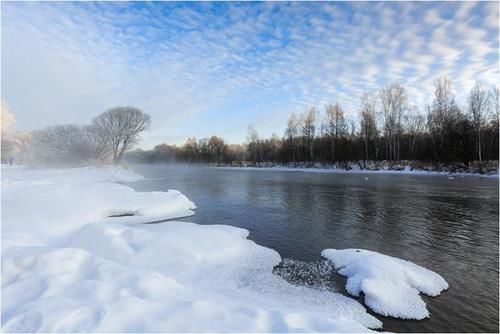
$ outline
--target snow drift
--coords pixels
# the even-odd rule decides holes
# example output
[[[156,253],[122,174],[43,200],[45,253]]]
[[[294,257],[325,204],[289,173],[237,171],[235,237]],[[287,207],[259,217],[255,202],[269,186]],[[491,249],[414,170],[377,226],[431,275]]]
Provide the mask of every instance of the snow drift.
[[[327,249],[322,251],[322,255],[333,263],[339,274],[348,277],[345,291],[354,296],[359,296],[363,292],[366,305],[378,314],[406,319],[423,319],[430,316],[425,304],[418,292],[431,296],[437,296],[444,290],[448,289],[448,284],[440,275],[427,269],[410,262],[371,251],[359,249],[347,249],[341,250]]]
[[[2,332],[247,332],[322,331],[358,332],[381,327],[380,321],[368,314],[363,306],[356,301],[340,294],[291,285],[272,273],[272,268],[282,260],[278,253],[248,240],[248,231],[228,226],[195,224],[171,221],[163,224],[137,224],[162,219],[169,219],[193,214],[194,204],[178,191],[142,193],[116,183],[138,180],[140,176],[119,168],[84,168],[60,170],[36,170],[2,167]]]

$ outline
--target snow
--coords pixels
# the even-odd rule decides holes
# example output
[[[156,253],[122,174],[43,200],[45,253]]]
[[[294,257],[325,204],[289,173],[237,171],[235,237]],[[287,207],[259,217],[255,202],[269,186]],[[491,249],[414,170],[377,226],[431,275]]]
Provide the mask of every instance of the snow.
[[[3,238],[3,245],[9,247],[28,245],[47,245],[50,240],[55,240],[88,223],[103,220],[126,222],[146,222],[192,215],[196,206],[183,195],[174,190],[166,192],[139,193],[128,187],[112,182],[132,182],[142,178],[131,172],[115,168],[85,168],[62,170],[28,170],[20,168],[2,168],[2,232],[9,232],[9,238]],[[106,218],[110,215],[134,214],[134,217]]]
[[[163,219],[173,219],[193,214],[196,205],[178,191],[140,193],[118,182],[132,182],[142,178],[131,172],[117,168],[89,168],[42,170],[2,167],[2,302],[2,332],[277,332],[296,331],[358,332],[381,327],[381,322],[367,313],[365,308],[355,300],[337,293],[290,284],[272,273],[272,268],[282,261],[279,254],[271,249],[260,246],[247,239],[249,232],[243,229],[220,225],[204,225],[175,221],[158,224],[140,224]]]
[[[473,173],[453,172],[455,173],[420,170],[411,170],[410,166],[405,166],[403,170],[382,169],[378,170],[360,169],[359,166],[351,166],[351,170],[346,170],[342,168],[328,167],[283,167],[278,165],[271,167],[253,167],[249,166],[245,167],[233,166],[225,166],[211,167],[214,168],[232,170],[232,169],[254,171],[271,171],[294,172],[314,173],[321,174],[360,174],[383,175],[391,174],[392,175],[404,175],[427,176],[448,176],[451,174],[455,176],[466,177],[497,178],[499,178],[500,174],[499,173],[485,174]]]
[[[420,320],[430,316],[425,303],[419,294],[420,292],[429,296],[437,296],[444,290],[448,289],[448,284],[439,274],[410,262],[371,251],[359,249],[345,249],[341,250],[331,249],[322,250],[322,255],[333,263],[339,274],[348,277],[345,291],[354,296],[359,296],[363,291],[365,304],[378,314],[406,319],[415,319]]]

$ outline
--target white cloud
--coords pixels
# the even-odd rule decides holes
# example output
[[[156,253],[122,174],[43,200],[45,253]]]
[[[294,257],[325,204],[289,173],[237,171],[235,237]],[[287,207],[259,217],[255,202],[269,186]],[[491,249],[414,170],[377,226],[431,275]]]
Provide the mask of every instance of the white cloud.
[[[224,4],[196,3],[179,5],[167,3],[142,3],[136,6],[125,3],[26,3],[4,5],[2,16],[3,43],[2,72],[2,95],[7,99],[21,126],[35,128],[56,122],[79,123],[87,122],[96,114],[114,105],[129,104],[137,106],[152,114],[154,128],[147,141],[158,140],[163,132],[171,138],[210,135],[216,128],[233,127],[220,134],[234,133],[228,140],[239,141],[245,136],[248,121],[265,126],[261,133],[280,132],[290,112],[301,112],[312,106],[339,101],[351,117],[356,115],[360,95],[396,80],[407,86],[411,98],[420,101],[430,98],[433,80],[444,73],[459,83],[456,88],[465,87],[465,81],[478,77],[490,81],[498,70],[498,23],[493,24],[496,13],[487,16],[485,23],[478,15],[478,5],[450,3],[446,6],[423,3],[266,3]],[[456,11],[451,17],[444,11]]]
[[[438,9],[432,9],[427,11],[424,17],[424,22],[431,25],[439,25],[445,22],[446,21],[442,18],[441,17]]]

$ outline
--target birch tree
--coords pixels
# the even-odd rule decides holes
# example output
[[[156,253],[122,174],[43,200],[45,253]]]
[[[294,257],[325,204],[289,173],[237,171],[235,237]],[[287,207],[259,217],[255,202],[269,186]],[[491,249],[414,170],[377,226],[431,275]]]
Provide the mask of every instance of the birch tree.
[[[387,87],[381,89],[380,96],[384,126],[384,133],[386,141],[387,156],[389,157],[389,160],[399,160],[400,156],[400,139],[402,132],[402,124],[403,114],[405,110],[407,101],[406,91],[405,91],[404,87],[397,83],[395,83]]]
[[[482,162],[482,152],[481,135],[481,131],[486,122],[487,118],[488,108],[488,97],[486,92],[480,83],[476,82],[474,86],[471,90],[468,100],[468,108],[469,112],[472,117],[473,124],[477,135],[477,142],[478,156],[479,162]]]
[[[289,144],[290,149],[291,153],[291,162],[295,162],[297,155],[296,157],[297,138],[299,131],[299,122],[295,113],[292,113],[287,123],[287,127],[285,131],[285,135]]]
[[[310,161],[314,161],[314,154],[313,143],[315,135],[316,127],[316,120],[317,112],[315,108],[311,108],[307,113],[304,118],[303,126],[302,130],[304,138],[305,138],[306,142],[307,149],[309,153],[309,157]]]
[[[332,156],[332,160],[335,164],[336,159],[335,154],[336,144],[341,136],[346,132],[347,127],[344,116],[344,113],[340,105],[337,103],[334,105],[328,105],[325,107],[326,123],[327,131],[331,141]]]
[[[361,98],[360,125],[360,132],[363,140],[364,146],[364,159],[369,161],[369,144],[374,140],[377,135],[376,116],[376,101],[374,97],[368,94],[364,94]]]
[[[248,148],[252,157],[253,162],[256,163],[256,162],[261,160],[259,137],[257,130],[255,129],[253,125],[249,125],[247,131],[247,138]]]

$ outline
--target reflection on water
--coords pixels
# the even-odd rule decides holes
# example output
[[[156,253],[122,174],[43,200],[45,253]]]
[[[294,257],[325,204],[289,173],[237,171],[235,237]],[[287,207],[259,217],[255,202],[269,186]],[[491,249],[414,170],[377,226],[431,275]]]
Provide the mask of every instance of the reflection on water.
[[[432,318],[421,321],[406,321],[379,317],[384,321],[384,330],[412,332],[459,332],[498,331],[498,232],[498,180],[474,177],[458,177],[454,180],[439,176],[336,174],[321,174],[297,172],[234,170],[188,166],[158,165],[139,165],[132,168],[150,179],[129,185],[137,190],[146,191],[177,189],[197,204],[196,215],[182,220],[205,224],[226,224],[245,228],[250,231],[250,238],[259,244],[275,249],[286,260],[274,271],[295,284],[301,283],[315,287],[342,290],[344,281],[321,263],[320,252],[326,248],[364,248],[403,258],[442,274],[450,285],[450,289],[438,298],[425,297]]]

